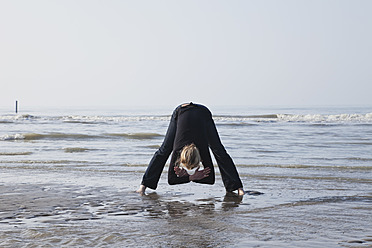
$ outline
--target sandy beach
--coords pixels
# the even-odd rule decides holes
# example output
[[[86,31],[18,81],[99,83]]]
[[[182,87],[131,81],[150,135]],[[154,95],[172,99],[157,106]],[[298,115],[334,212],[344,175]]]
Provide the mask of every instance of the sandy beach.
[[[317,247],[365,247],[372,245],[372,238],[366,230],[370,227],[370,198],[365,197],[322,199],[276,204],[270,204],[274,198],[278,199],[294,192],[282,192],[282,197],[277,191],[263,188],[261,183],[251,185],[265,191],[265,195],[255,196],[247,195],[242,198],[234,194],[226,194],[220,180],[214,186],[202,186],[193,183],[174,187],[168,186],[163,177],[157,191],[149,190],[147,195],[141,197],[135,192],[141,173],[116,175],[105,174],[53,173],[36,172],[28,173],[2,170],[0,184],[0,247],[121,247],[137,245],[145,247],[284,247],[292,246]],[[349,202],[360,201],[358,215],[348,213]],[[356,239],[362,233],[366,234]]]
[[[230,242],[228,238],[220,240],[214,235],[206,235],[205,231],[213,226],[222,230],[229,230],[229,225],[213,217],[217,201],[223,211],[239,206],[242,198],[232,195],[219,199],[219,197],[210,198],[212,192],[206,193],[161,191],[157,193],[151,190],[146,196],[139,196],[135,191],[138,182],[128,180],[120,176],[112,176],[108,178],[103,178],[75,175],[69,175],[69,179],[60,177],[65,175],[48,173],[48,178],[42,173],[35,173],[31,175],[12,175],[5,172],[1,174],[7,180],[1,182],[0,191],[1,206],[0,211],[0,226],[1,230],[0,243],[1,247],[62,247],[106,247],[114,247],[131,246],[137,244],[147,247],[161,247],[182,245],[192,247],[201,247],[224,246]],[[224,189],[216,187],[214,193]],[[185,189],[191,191],[193,187],[189,187]],[[183,222],[180,226],[179,220]]]

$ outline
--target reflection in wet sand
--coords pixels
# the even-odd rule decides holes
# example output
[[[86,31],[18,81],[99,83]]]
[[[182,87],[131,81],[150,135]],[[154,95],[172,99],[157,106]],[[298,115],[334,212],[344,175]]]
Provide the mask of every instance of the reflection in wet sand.
[[[240,196],[234,193],[228,192],[227,192],[224,198],[222,205],[223,210],[230,210],[230,209],[238,207],[241,202],[242,202],[243,198],[243,196]]]
[[[156,246],[160,243],[166,246],[213,247],[228,243],[226,235],[216,236],[217,233],[231,229],[229,225],[224,220],[219,213],[237,207],[243,198],[233,194],[228,194],[224,197],[217,197],[201,198],[191,201],[185,200],[196,196],[192,194],[169,194],[160,195],[154,192],[141,197],[133,192],[116,192],[110,189],[102,187],[90,188],[92,187],[81,188],[74,186],[21,184],[11,187],[1,186],[0,199],[1,203],[0,214],[0,227],[3,232],[0,236],[0,246],[16,246],[21,243],[26,245],[36,242],[46,245],[77,245],[102,246],[110,244],[134,244],[138,242],[145,242],[151,246]],[[157,237],[155,242],[149,241],[149,237]]]
[[[233,193],[225,193],[220,184],[209,187],[191,184],[180,187],[171,187],[163,184],[157,192],[153,192],[140,196],[128,187],[132,182],[128,180],[123,184],[123,177],[117,177],[117,187],[112,187],[113,178],[109,181],[103,181],[107,185],[98,186],[99,181],[89,177],[83,178],[76,176],[74,183],[66,183],[66,178],[60,181],[44,177],[26,176],[20,178],[21,183],[7,182],[0,184],[0,247],[31,247],[35,246],[56,247],[117,247],[134,246],[157,247],[236,247],[271,246],[282,247],[315,246],[326,243],[328,247],[337,247],[341,244],[353,244],[358,241],[365,245],[371,245],[369,234],[365,231],[372,221],[370,213],[372,199],[370,195],[334,195],[314,197],[299,194],[297,188],[284,190],[273,190],[274,186],[268,184],[263,195],[247,195],[241,197]],[[297,201],[292,196],[288,194],[296,195]]]
[[[170,247],[182,246],[189,247],[215,247],[224,246],[231,243],[228,233],[234,228],[223,220],[229,216],[222,218],[219,212],[224,211],[237,207],[242,200],[238,195],[229,193],[222,199],[218,197],[202,199],[197,199],[193,202],[182,200],[172,200],[172,198],[161,196],[156,193],[150,193],[143,197],[144,206],[148,207],[146,211],[149,217],[155,218],[166,219],[166,222],[162,222],[161,229],[154,231],[159,239],[162,235],[164,240],[168,240],[167,243]],[[215,233],[224,233],[216,237]],[[221,209],[218,209],[217,205],[222,205]]]

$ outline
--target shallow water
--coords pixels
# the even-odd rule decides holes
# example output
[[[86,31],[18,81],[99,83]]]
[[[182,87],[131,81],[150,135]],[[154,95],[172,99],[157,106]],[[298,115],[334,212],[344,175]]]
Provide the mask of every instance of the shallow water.
[[[13,169],[9,172],[3,169],[0,199],[2,203],[0,211],[0,246],[6,247],[63,246],[116,247],[140,245],[147,247],[251,247],[255,246],[266,247],[283,247],[294,246],[317,247],[350,247],[371,245],[371,195],[356,194],[345,188],[322,189],[316,192],[310,186],[298,185],[298,179],[280,180],[273,179],[253,180],[251,186],[264,192],[265,195],[240,197],[234,194],[226,194],[220,182],[213,186],[202,186],[192,183],[187,185],[173,187],[166,185],[164,176],[157,191],[149,191],[147,195],[141,197],[134,192],[141,174],[137,173],[123,173],[119,175],[105,172],[92,173],[80,172],[47,172],[37,171],[32,174],[20,172],[15,176]],[[243,177],[244,182],[249,178]]]
[[[191,183],[186,185],[168,186],[165,172],[156,191],[150,190],[142,197],[135,193],[148,162],[163,139],[172,110],[100,111],[96,110],[30,111],[26,114],[14,115],[0,111],[0,247],[111,247],[135,246],[154,247],[368,247],[372,245],[372,180],[371,173],[372,115],[368,108],[273,109],[269,108],[251,109],[219,109],[214,116],[223,142],[236,163],[246,189],[261,191],[264,195],[246,195],[242,198],[232,194],[226,194],[217,168],[216,184],[211,186]]]

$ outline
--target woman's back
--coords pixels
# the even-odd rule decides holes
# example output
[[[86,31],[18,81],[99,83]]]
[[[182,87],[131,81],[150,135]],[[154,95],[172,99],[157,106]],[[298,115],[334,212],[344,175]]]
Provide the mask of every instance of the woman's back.
[[[206,124],[210,116],[210,112],[204,106],[200,105],[192,104],[188,105],[180,108],[177,118],[177,128],[173,148],[174,151],[178,151],[182,149],[186,145],[193,143],[200,149],[204,150],[208,148],[208,143],[206,129]]]

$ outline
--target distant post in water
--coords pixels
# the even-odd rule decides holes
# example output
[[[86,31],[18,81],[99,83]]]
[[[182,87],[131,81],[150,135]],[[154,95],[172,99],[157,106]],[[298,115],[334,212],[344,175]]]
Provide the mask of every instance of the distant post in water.
[[[16,99],[15,106],[15,112],[18,113],[18,101]]]

